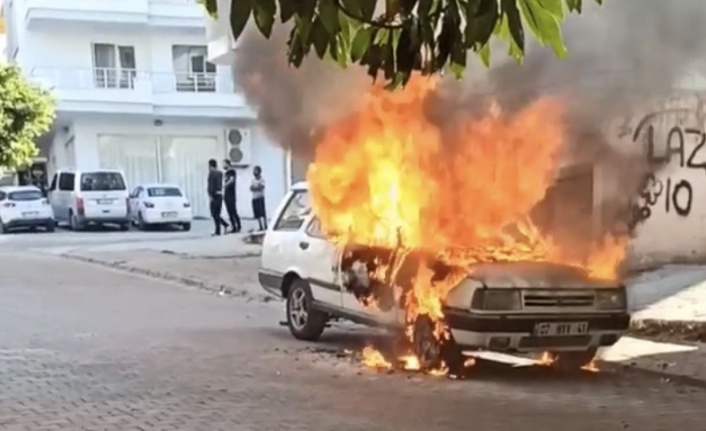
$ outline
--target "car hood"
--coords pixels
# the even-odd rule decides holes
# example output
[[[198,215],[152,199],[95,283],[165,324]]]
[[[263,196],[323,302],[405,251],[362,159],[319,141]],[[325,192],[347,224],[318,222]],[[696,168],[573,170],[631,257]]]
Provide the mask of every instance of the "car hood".
[[[585,288],[618,287],[622,284],[618,281],[604,280],[593,278],[582,268],[568,265],[545,262],[503,262],[501,263],[484,263],[471,266],[471,279],[481,281],[486,287],[501,288],[536,288],[540,289],[553,288]]]

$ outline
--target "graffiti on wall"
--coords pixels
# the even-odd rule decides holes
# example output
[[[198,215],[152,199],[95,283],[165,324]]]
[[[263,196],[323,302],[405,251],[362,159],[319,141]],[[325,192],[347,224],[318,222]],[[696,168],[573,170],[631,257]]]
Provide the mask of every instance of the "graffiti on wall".
[[[653,173],[648,174],[644,179],[642,187],[633,206],[633,223],[636,224],[649,219],[656,210],[660,210],[667,214],[674,214],[681,217],[688,217],[691,212],[694,199],[694,186],[690,180],[685,177],[685,170],[697,170],[703,172],[706,179],[706,133],[701,129],[676,125],[670,128],[661,140],[656,138],[655,126],[651,122],[659,113],[649,115],[638,124],[632,135],[633,142],[637,143],[640,138],[645,146],[645,151],[648,163],[657,169],[668,164],[675,168],[670,175],[662,175],[658,176]]]

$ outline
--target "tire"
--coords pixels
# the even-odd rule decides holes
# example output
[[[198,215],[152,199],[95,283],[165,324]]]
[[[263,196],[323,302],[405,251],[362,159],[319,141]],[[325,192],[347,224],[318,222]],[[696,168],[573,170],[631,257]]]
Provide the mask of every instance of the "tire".
[[[83,228],[83,226],[75,215],[74,215],[72,210],[70,210],[69,213],[69,225],[72,231],[81,231]]]
[[[130,229],[130,225],[128,221],[127,223],[121,223],[119,226],[120,230],[123,231],[128,231]]]
[[[183,223],[182,226],[183,230],[186,231],[190,231],[191,229],[191,223]]]
[[[48,222],[45,227],[46,232],[51,233],[55,231],[55,223],[52,219],[52,221]]]
[[[312,308],[313,298],[309,285],[306,281],[299,279],[295,279],[291,284],[287,295],[286,304],[287,324],[292,335],[297,339],[307,341],[315,341],[319,339],[325,329],[328,318],[326,314]]]
[[[415,322],[412,339],[412,348],[419,361],[421,371],[425,371],[437,370],[446,365],[450,374],[458,376],[462,375],[464,371],[464,358],[460,349],[453,339],[444,340],[440,340],[434,336],[435,325],[431,318],[425,315],[417,317]]]
[[[0,235],[5,234],[7,233],[7,229],[1,219],[0,221]]]
[[[592,348],[585,351],[563,352],[553,352],[554,360],[552,367],[563,371],[573,371],[578,370],[587,365],[593,360],[597,352],[597,348]]]

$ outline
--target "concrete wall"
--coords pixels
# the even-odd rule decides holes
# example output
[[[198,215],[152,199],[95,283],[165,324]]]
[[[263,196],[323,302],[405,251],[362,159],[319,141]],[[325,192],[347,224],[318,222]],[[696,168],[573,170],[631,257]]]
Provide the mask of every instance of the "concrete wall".
[[[633,207],[633,216],[637,224],[630,246],[630,256],[633,266],[647,266],[668,262],[697,261],[706,261],[706,114],[703,103],[706,97],[693,94],[678,96],[650,106],[629,118],[617,119],[613,129],[615,144],[621,146],[628,152],[644,152],[645,160],[655,167],[656,172],[646,177],[644,186]],[[611,191],[610,179],[603,178],[602,191],[607,194]]]

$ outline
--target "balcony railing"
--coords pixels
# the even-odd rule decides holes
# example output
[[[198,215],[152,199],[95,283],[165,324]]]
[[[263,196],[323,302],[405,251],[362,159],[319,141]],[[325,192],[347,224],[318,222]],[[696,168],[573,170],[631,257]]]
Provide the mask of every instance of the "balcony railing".
[[[148,91],[161,94],[170,93],[213,93],[226,94],[233,93],[232,77],[231,73],[178,73],[142,71],[134,69],[114,68],[34,68],[30,74],[33,80],[54,89],[61,90],[87,90]]]

